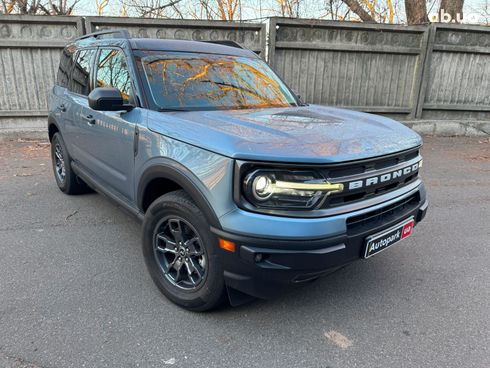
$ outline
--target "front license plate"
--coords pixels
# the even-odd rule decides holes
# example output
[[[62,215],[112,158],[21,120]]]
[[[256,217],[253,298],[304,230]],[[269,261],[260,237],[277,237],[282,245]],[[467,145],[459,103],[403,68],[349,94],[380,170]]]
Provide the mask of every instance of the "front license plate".
[[[364,258],[368,258],[373,255],[380,252],[385,249],[399,241],[411,235],[414,224],[414,218],[412,217],[380,233],[372,235],[366,238],[366,242],[365,249]]]

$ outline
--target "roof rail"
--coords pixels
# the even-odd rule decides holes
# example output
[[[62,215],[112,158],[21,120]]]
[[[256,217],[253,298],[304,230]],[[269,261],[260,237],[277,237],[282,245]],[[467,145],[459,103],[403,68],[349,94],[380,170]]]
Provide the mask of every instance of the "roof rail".
[[[77,38],[76,40],[80,40],[92,37],[95,38],[101,38],[99,39],[108,38],[120,38],[127,39],[131,38],[131,37],[128,31],[124,29],[118,29],[116,30],[105,30],[87,34]],[[108,36],[106,35],[115,35],[112,37],[105,37],[103,36]]]
[[[229,40],[217,40],[211,41],[201,41],[203,42],[210,43],[219,44],[223,45],[237,48],[244,49],[244,47],[237,43],[237,42]]]

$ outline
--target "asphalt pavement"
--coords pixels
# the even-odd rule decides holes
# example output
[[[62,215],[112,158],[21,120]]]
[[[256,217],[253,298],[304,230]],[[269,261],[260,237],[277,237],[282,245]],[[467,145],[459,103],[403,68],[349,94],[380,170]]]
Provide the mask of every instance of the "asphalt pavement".
[[[67,196],[58,191],[52,174],[47,143],[38,141],[0,140],[0,367],[16,368],[123,367],[316,367],[321,368],[362,367],[490,367],[490,140],[481,138],[426,138],[422,175],[425,179],[431,204],[425,221],[416,227],[411,238],[368,260],[360,261],[294,292],[271,301],[259,301],[236,308],[226,308],[210,313],[193,313],[182,310],[165,299],[153,284],[146,270],[141,253],[139,223],[99,194]]]

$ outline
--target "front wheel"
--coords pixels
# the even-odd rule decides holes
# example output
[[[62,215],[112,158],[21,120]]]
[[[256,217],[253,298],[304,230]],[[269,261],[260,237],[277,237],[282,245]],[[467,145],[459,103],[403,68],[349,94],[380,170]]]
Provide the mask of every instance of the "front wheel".
[[[223,302],[225,295],[223,272],[216,250],[216,238],[211,232],[203,214],[188,195],[180,190],[163,195],[152,203],[146,213],[143,225],[143,254],[152,279],[164,295],[173,302],[187,309],[195,311],[204,311],[214,308]]]

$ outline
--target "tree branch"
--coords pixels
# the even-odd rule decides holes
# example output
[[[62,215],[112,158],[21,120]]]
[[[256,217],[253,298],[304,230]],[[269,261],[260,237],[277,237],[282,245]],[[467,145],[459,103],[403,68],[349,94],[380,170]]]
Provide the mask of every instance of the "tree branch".
[[[376,23],[376,20],[365,10],[362,7],[357,0],[342,0],[351,10],[353,12],[364,22],[367,22]]]

